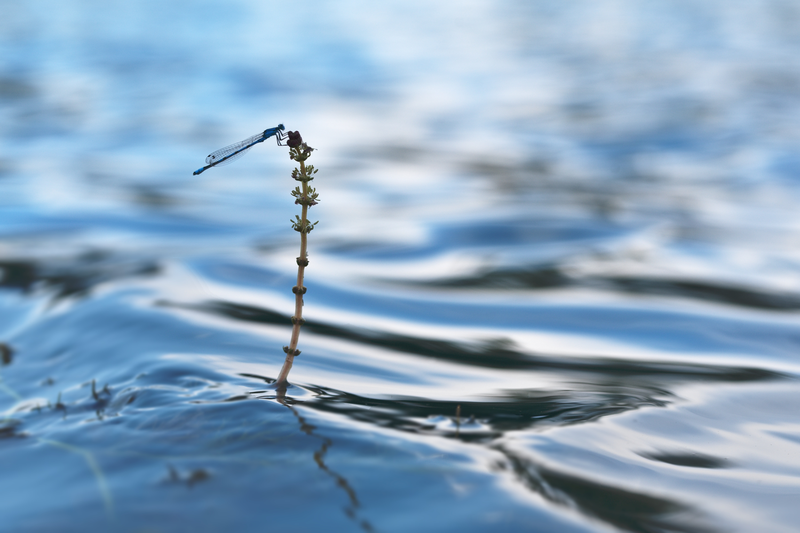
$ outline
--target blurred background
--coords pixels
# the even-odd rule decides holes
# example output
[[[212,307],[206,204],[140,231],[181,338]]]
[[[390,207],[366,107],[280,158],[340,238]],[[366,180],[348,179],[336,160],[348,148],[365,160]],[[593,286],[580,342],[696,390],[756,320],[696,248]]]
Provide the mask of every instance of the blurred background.
[[[0,2],[0,450],[0,513],[11,530],[209,531],[266,523],[303,530],[426,531],[792,531],[800,517],[800,423],[797,381],[800,346],[800,219],[796,216],[800,181],[800,5],[789,0],[604,1],[318,2],[227,1],[51,2]],[[321,203],[312,210],[305,318],[288,401],[278,402],[272,389],[289,339],[298,238],[288,222],[296,213],[288,152],[267,140],[234,164],[193,176],[209,152],[282,123],[312,145]]]

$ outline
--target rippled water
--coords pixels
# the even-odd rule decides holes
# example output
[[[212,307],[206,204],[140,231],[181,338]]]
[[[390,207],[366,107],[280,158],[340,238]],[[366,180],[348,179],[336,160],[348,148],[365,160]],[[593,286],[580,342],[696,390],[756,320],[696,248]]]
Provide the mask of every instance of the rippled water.
[[[0,29],[0,531],[228,531],[246,529],[309,531],[791,532],[800,524],[800,251],[800,155],[800,8],[791,0],[746,1],[400,2],[241,2],[5,2]],[[320,225],[311,235],[301,350],[285,398],[274,387],[290,334],[298,239],[287,223],[296,213],[287,150],[266,142],[236,164],[191,177],[208,152],[281,122],[314,145],[321,203],[310,214]]]

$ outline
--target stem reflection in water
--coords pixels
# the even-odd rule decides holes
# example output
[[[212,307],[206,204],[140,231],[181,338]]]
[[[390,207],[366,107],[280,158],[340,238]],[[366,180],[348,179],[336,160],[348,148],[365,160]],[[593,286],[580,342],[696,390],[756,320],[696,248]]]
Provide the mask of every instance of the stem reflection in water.
[[[337,486],[347,494],[350,503],[344,507],[345,514],[360,526],[362,530],[371,533],[377,530],[365,519],[359,519],[358,510],[361,506],[355,491],[345,477],[329,468],[325,462],[325,457],[329,449],[333,444],[332,439],[314,433],[316,427],[306,421],[293,404],[294,400],[285,395],[286,389],[285,383],[278,384],[276,397],[277,401],[289,409],[299,422],[301,431],[307,435],[322,440],[322,445],[313,455],[314,461],[322,471],[334,479]]]

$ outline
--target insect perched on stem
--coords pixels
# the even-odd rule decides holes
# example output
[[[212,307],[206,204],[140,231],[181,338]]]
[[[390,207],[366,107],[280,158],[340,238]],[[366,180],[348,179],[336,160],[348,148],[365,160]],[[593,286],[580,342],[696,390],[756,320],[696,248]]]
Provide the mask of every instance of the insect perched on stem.
[[[275,136],[279,146],[286,146],[281,142],[288,137],[282,132],[285,128],[283,124],[280,124],[276,127],[267,129],[260,133],[238,142],[215,151],[208,155],[205,161],[207,165],[195,171],[192,175],[198,175],[206,170],[215,166],[223,166],[241,157],[255,145],[264,141],[273,136]]]

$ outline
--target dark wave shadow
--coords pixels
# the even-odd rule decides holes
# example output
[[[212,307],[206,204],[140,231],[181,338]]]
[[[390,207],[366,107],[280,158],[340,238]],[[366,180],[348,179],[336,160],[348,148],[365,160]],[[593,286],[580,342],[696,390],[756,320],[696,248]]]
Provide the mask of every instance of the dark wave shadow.
[[[702,468],[713,469],[726,468],[730,466],[729,462],[721,458],[709,456],[695,452],[690,453],[672,452],[663,452],[661,453],[640,454],[644,457],[671,465],[695,468]]]
[[[71,297],[81,297],[86,295],[96,286],[109,281],[134,277],[158,275],[160,267],[153,261],[147,259],[118,257],[102,251],[94,251],[66,260],[36,261],[0,261],[0,287],[28,292],[37,287],[44,287],[53,291],[55,300]]]
[[[556,471],[542,466],[501,446],[492,446],[504,455],[515,478],[529,490],[560,506],[578,508],[584,513],[623,530],[638,533],[711,533],[720,530],[710,525],[708,519],[691,506],[664,498],[632,491],[595,482],[588,479]],[[500,463],[497,468],[502,470],[507,466]]]
[[[800,294],[780,293],[726,284],[720,284],[702,280],[673,279],[667,278],[611,276],[574,277],[564,273],[557,264],[546,264],[535,268],[517,269],[486,269],[469,276],[447,278],[421,283],[397,280],[387,280],[393,283],[406,286],[448,288],[457,289],[527,289],[534,290],[568,288],[587,288],[632,294],[675,297],[730,305],[755,309],[779,311],[795,311],[800,309]]]
[[[303,328],[318,335],[430,358],[442,361],[485,368],[569,372],[591,374],[593,382],[597,382],[598,375],[611,379],[616,376],[618,380],[635,379],[639,382],[648,376],[658,378],[653,382],[664,383],[665,379],[722,381],[727,382],[750,381],[783,378],[784,374],[756,367],[733,367],[680,363],[669,363],[634,361],[604,357],[564,357],[539,353],[533,354],[516,350],[511,340],[499,339],[479,344],[459,343],[437,339],[396,334],[362,328],[345,328],[315,321],[307,321]],[[286,315],[263,308],[220,301],[212,301],[199,304],[184,304],[162,301],[157,305],[207,313],[240,321],[274,325],[287,325],[291,322]]]
[[[604,417],[646,407],[665,407],[676,399],[669,386],[676,387],[692,382],[712,383],[751,382],[781,379],[780,375],[748,369],[729,369],[715,373],[699,365],[694,373],[685,365],[670,369],[668,365],[646,365],[636,373],[619,375],[612,364],[605,375],[601,368],[591,378],[583,371],[568,371],[569,363],[562,363],[560,375],[575,380],[565,379],[562,388],[544,391],[540,388],[504,390],[456,400],[437,400],[421,397],[401,396],[367,397],[326,387],[304,385],[317,396],[304,404],[309,408],[346,415],[350,418],[382,427],[421,434],[432,434],[468,442],[491,442],[507,432],[554,426],[563,426],[595,421]],[[472,424],[462,425],[460,432],[455,413]]]
[[[668,404],[665,400],[653,397],[616,394],[589,394],[573,391],[511,391],[480,401],[442,401],[416,397],[396,397],[386,398],[364,397],[328,388],[308,386],[317,393],[317,398],[305,403],[307,407],[326,412],[342,414],[352,419],[387,428],[419,434],[436,435],[468,442],[490,443],[510,431],[522,430],[534,427],[561,426],[592,421],[610,415],[646,406],[662,406]],[[460,421],[456,420],[456,413],[461,413]]]
[[[605,285],[614,290],[636,294],[675,296],[691,299],[732,305],[749,308],[778,311],[795,311],[800,309],[800,295],[788,293],[778,293],[728,285],[715,284],[705,281],[695,281],[663,278],[659,279],[624,277],[608,277],[606,278],[597,278],[596,283]]]

